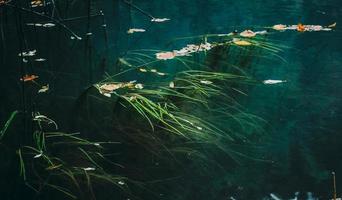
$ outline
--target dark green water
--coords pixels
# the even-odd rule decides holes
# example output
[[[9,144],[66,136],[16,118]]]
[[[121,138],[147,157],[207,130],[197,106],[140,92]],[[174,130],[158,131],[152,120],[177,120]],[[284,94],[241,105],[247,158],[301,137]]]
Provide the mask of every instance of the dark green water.
[[[61,132],[80,132],[82,137],[94,141],[120,141],[120,145],[105,145],[104,154],[110,154],[107,159],[125,167],[112,166],[105,163],[103,167],[108,174],[119,174],[133,180],[130,186],[131,196],[106,181],[97,183],[97,178],[93,179],[93,189],[87,188],[87,178],[80,177],[81,191],[75,193],[77,199],[177,199],[181,200],[266,199],[272,199],[271,192],[282,199],[294,198],[295,192],[299,192],[298,199],[309,199],[306,192],[312,192],[315,198],[330,200],[333,196],[332,172],[336,172],[337,196],[342,196],[342,137],[341,133],[342,111],[342,73],[342,38],[340,25],[342,17],[342,2],[338,0],[313,1],[297,0],[243,0],[239,1],[221,0],[165,0],[132,0],[132,4],[119,0],[92,0],[90,10],[86,1],[55,1],[55,10],[51,7],[53,0],[44,8],[33,9],[36,13],[32,13],[26,1],[13,0],[6,5],[0,5],[1,53],[1,91],[0,126],[4,125],[13,110],[19,110],[19,114],[11,124],[4,138],[0,140],[0,199],[73,199],[68,196],[46,186],[52,175],[40,165],[27,162],[27,182],[20,173],[19,159],[16,151],[26,145],[31,145],[32,133],[40,127],[32,120],[32,112],[39,112],[56,121]],[[244,56],[237,48],[238,56],[222,57],[214,55],[196,55],[189,58],[193,62],[215,67],[222,61],[228,61],[238,65],[254,80],[286,80],[286,83],[271,85],[259,84],[244,86],[234,85],[247,95],[236,95],[236,99],[246,111],[263,119],[260,123],[262,134],[255,134],[255,130],[250,127],[236,131],[251,136],[249,144],[239,141],[227,146],[247,156],[239,156],[235,159],[210,146],[196,147],[199,152],[205,152],[208,160],[201,162],[181,157],[174,163],[171,156],[162,157],[149,152],[149,147],[155,152],[164,147],[153,139],[140,143],[131,138],[129,134],[137,134],[149,130],[145,122],[127,110],[120,100],[113,98],[109,100],[100,95],[92,85],[99,82],[108,74],[112,75],[127,69],[118,58],[126,58],[132,50],[144,49],[165,50],[180,49],[188,44],[199,42],[195,39],[172,41],[176,38],[210,34],[230,33],[235,30],[242,31],[248,29],[258,31],[277,24],[294,24],[298,23],[328,25],[336,22],[337,26],[332,31],[310,32],[284,31],[265,35],[264,40],[280,47],[282,51],[275,53],[256,50]],[[71,168],[84,164],[79,151],[75,152],[68,146],[61,146],[52,151],[59,155],[69,154],[65,165]],[[132,80],[153,85],[165,79],[142,75],[130,70],[115,81],[128,81]],[[46,93],[37,95],[38,86],[34,83],[23,84],[19,78],[28,73],[39,75],[38,84],[49,84],[50,90]],[[48,59],[43,62],[23,62],[18,53],[36,48],[40,57]],[[181,71],[178,62],[166,61],[153,66],[171,75]],[[180,139],[163,135],[157,138],[167,142],[162,143],[171,149]],[[30,27],[26,23],[52,22],[58,25],[49,29]],[[201,110],[194,111],[190,105],[183,105],[188,113],[196,112],[200,117],[214,119],[212,115]],[[163,23],[151,23],[149,16],[172,19]],[[144,28],[144,33],[126,34],[129,28]],[[81,37],[80,41],[70,39],[71,34],[63,25]],[[58,182],[65,183],[64,187],[74,191],[71,183],[62,178]],[[37,192],[26,185],[31,181],[39,186]],[[222,101],[213,99],[212,106],[219,106]],[[56,131],[50,125],[43,130]],[[51,21],[39,13],[56,20]],[[231,124],[221,123],[220,127]],[[102,9],[104,16],[98,15]]]

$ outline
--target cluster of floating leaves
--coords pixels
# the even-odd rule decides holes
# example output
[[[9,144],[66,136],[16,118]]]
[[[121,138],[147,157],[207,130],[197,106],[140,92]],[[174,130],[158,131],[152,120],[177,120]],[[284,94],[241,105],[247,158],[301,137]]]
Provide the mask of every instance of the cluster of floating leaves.
[[[197,45],[193,44],[190,44],[180,50],[176,50],[156,53],[156,58],[160,60],[166,60],[173,59],[179,56],[188,56],[191,54],[196,52],[207,51],[221,44],[211,44],[207,42],[202,44]],[[248,30],[248,29],[239,33],[235,31],[227,34],[220,34],[217,36],[228,37],[233,37],[230,43],[240,46],[249,46],[254,44],[248,41],[241,38],[252,38],[258,35],[263,35],[268,34],[268,30],[256,31]],[[304,25],[300,23],[297,25],[286,25],[280,24],[272,26],[272,29],[279,31],[292,30],[297,30],[298,32],[302,32],[309,31],[307,32],[318,31],[331,31],[335,26],[336,28],[336,23],[327,26],[315,25]]]
[[[136,83],[135,79],[134,81],[126,82],[111,82],[99,84],[95,84],[94,86],[98,89],[99,93],[105,96],[110,97],[111,97],[112,94],[115,93],[116,90],[125,88],[130,89],[143,89],[143,85],[140,83]]]
[[[292,30],[294,30],[300,32],[304,32],[321,31],[331,31],[332,29],[332,28],[336,27],[336,22],[332,24],[327,26],[317,25],[305,25],[301,23],[300,23],[296,25],[288,25],[278,24],[273,26],[272,29],[279,31]]]
[[[42,0],[32,0],[31,3],[31,7],[39,7],[44,6],[44,1]]]
[[[53,23],[47,23],[41,24],[43,23],[26,23],[27,26],[41,27],[48,28],[54,27],[56,25]]]
[[[139,68],[139,71],[143,73],[148,73],[148,72],[159,75],[160,76],[164,76],[168,74],[161,72],[160,72],[155,69],[151,69]]]
[[[210,50],[214,45],[207,42],[206,43],[202,43],[198,45],[193,44],[189,44],[185,47],[179,50],[170,51],[166,52],[162,52],[156,53],[156,58],[161,60],[165,60],[172,59],[178,56],[190,56],[190,54],[197,52],[206,51]]]

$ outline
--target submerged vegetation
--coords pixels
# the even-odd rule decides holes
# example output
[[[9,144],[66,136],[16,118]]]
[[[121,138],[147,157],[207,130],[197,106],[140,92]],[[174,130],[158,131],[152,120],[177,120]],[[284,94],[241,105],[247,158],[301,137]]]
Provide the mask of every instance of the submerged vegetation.
[[[258,162],[273,163],[260,154],[259,142],[266,134],[267,121],[245,109],[243,102],[247,98],[250,88],[263,84],[286,84],[288,80],[258,80],[249,72],[251,67],[257,67],[257,61],[263,59],[276,59],[283,62],[282,53],[287,47],[268,39],[268,35],[274,35],[286,30],[295,30],[299,32],[332,31],[337,23],[328,26],[312,25],[274,25],[259,31],[245,30],[235,31],[225,34],[209,34],[175,39],[168,45],[179,47],[174,50],[137,49],[123,52],[118,59],[107,65],[103,78],[95,80],[90,79],[87,87],[74,102],[75,106],[71,114],[72,128],[56,120],[44,109],[40,110],[37,101],[40,95],[53,94],[52,80],[46,79],[31,65],[50,61],[40,55],[40,50],[33,50],[24,45],[28,37],[20,33],[21,48],[19,53],[14,54],[20,59],[21,71],[16,81],[21,84],[21,107],[11,113],[0,132],[0,143],[1,159],[8,158],[11,163],[0,168],[6,180],[16,176],[21,183],[18,187],[30,188],[29,194],[38,198],[61,199],[104,199],[112,195],[119,199],[158,199],[165,195],[169,199],[181,199],[182,189],[192,188],[188,185],[178,186],[184,179],[202,176],[209,173],[229,172],[232,167],[247,162]],[[91,33],[89,26],[83,38],[70,28],[59,15],[56,7],[65,5],[58,1],[31,1],[30,5],[24,5],[14,1],[0,1],[1,11],[15,9],[21,28],[25,26],[49,29],[58,26],[66,32],[67,40],[76,43],[85,40],[86,46],[91,46]],[[151,23],[167,23],[173,18],[154,17],[129,1],[124,0],[125,5],[148,17]],[[147,29],[131,27],[124,34],[149,34]],[[32,21],[22,20],[20,16],[22,12],[33,14]],[[91,48],[87,48],[86,53],[88,59],[92,59]],[[89,1],[88,19],[91,18]],[[178,43],[187,45],[180,48]],[[38,10],[45,7],[46,11]],[[10,171],[8,177],[5,171]]]

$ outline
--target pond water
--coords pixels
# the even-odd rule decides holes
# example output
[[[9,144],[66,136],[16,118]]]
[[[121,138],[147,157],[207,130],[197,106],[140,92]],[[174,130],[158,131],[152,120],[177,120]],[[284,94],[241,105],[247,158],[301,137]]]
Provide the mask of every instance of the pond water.
[[[149,0],[87,0],[31,0],[0,0],[1,70],[0,145],[0,199],[147,199],[183,200],[266,199],[336,199],[342,195],[342,137],[341,133],[342,111],[342,37],[341,32],[342,2],[338,0],[313,1],[297,0],[242,0],[238,1],[224,0]]]

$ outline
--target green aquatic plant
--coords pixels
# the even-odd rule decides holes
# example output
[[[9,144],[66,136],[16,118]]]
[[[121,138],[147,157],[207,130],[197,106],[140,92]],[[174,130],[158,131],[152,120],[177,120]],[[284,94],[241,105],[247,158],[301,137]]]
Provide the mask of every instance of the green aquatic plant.
[[[7,130],[9,127],[11,123],[12,123],[16,116],[19,112],[20,111],[13,111],[10,116],[9,118],[4,125],[1,131],[0,132],[0,140],[2,139],[7,131]]]
[[[102,145],[115,144],[112,142],[92,142],[79,136],[79,133],[70,134],[59,132],[46,132],[42,133],[36,132],[33,137],[35,141],[35,146],[22,146],[17,152],[19,158],[20,174],[28,186],[35,191],[39,193],[44,193],[45,188],[51,188],[62,193],[67,197],[74,199],[78,199],[85,189],[95,196],[92,190],[94,182],[98,184],[102,182],[112,183],[114,188],[119,188],[128,192],[128,186],[129,180],[122,176],[106,172],[108,163],[112,165],[101,152],[103,148]],[[59,152],[59,148],[68,149],[68,152]],[[69,185],[70,181],[74,186]],[[78,155],[76,159],[72,158]],[[113,165],[117,167],[119,165]]]

